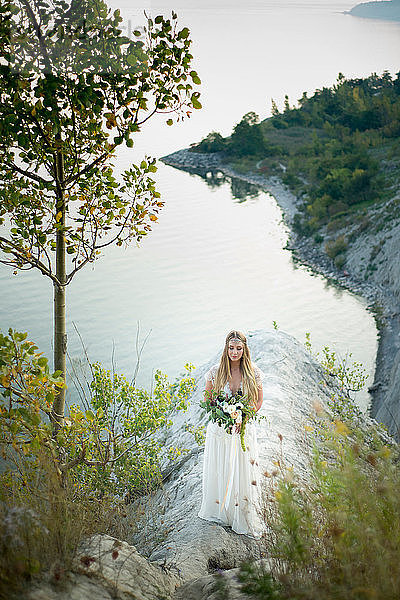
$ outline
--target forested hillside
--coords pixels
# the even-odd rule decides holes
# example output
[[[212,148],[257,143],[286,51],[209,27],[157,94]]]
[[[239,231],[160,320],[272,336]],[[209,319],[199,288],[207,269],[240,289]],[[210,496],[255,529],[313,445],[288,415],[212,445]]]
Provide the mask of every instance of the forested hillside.
[[[307,235],[315,233],[320,227],[347,215],[353,215],[368,206],[384,202],[394,197],[399,186],[400,164],[400,72],[394,78],[387,71],[381,75],[373,74],[363,79],[347,79],[340,73],[334,86],[317,89],[311,97],[304,93],[297,106],[291,106],[286,95],[283,111],[279,111],[275,102],[272,102],[272,116],[259,124],[256,113],[248,113],[234,128],[232,135],[228,139],[213,131],[192,150],[203,152],[222,152],[225,159],[240,171],[253,170],[269,175],[279,173],[284,182],[303,200],[293,227],[299,232]],[[398,210],[398,203],[394,203],[391,210]]]

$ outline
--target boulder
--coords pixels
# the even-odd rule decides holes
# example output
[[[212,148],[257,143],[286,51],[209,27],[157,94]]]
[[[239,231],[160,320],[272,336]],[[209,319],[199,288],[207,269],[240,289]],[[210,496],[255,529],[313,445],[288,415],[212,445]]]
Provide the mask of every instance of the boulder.
[[[174,574],[163,572],[162,568],[157,565],[153,565],[137,552],[136,548],[128,543],[117,540],[107,535],[95,535],[83,543],[76,558],[73,572],[68,577],[61,587],[55,587],[48,584],[41,585],[30,592],[27,600],[164,600],[171,597],[180,581]]]

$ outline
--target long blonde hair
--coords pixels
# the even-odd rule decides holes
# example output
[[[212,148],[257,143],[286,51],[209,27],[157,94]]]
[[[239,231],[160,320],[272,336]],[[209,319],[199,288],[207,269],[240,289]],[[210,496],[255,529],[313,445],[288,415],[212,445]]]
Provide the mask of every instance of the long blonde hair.
[[[228,353],[229,344],[232,339],[239,339],[243,345],[243,353],[240,362],[240,369],[242,376],[244,394],[248,397],[251,403],[256,407],[258,398],[258,390],[253,367],[251,362],[249,349],[248,349],[246,336],[241,331],[233,330],[228,333],[225,341],[225,345],[215,379],[215,390],[219,391],[223,390],[231,375],[230,361]]]

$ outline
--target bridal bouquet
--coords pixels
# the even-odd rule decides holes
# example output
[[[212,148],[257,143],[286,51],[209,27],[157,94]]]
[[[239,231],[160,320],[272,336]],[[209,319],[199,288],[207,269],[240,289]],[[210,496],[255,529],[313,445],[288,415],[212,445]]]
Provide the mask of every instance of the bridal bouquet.
[[[200,402],[200,406],[206,410],[210,417],[210,420],[216,423],[221,427],[224,427],[228,434],[232,434],[236,427],[240,428],[240,438],[243,451],[245,451],[245,445],[244,441],[245,427],[248,420],[258,418],[255,409],[240,389],[235,394],[230,396],[224,392],[206,392],[205,400]]]

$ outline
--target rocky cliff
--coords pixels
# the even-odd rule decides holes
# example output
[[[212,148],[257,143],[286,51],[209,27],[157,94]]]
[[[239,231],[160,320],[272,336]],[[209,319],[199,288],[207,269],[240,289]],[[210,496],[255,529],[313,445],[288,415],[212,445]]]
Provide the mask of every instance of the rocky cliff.
[[[76,561],[76,567],[61,590],[45,584],[32,590],[28,600],[111,600],[153,600],[160,599],[188,600],[217,599],[213,573],[220,570],[228,582],[232,598],[242,598],[236,577],[237,569],[242,561],[249,559],[269,562],[268,550],[262,540],[258,541],[235,533],[229,528],[204,521],[197,517],[202,493],[202,448],[198,447],[193,437],[184,427],[187,422],[197,425],[206,423],[206,417],[199,405],[204,389],[204,373],[220,359],[218,353],[197,371],[197,386],[187,413],[178,415],[168,435],[168,441],[186,448],[189,452],[168,473],[163,488],[154,497],[141,499],[144,516],[142,532],[133,539],[123,542],[99,535],[85,542]],[[312,412],[315,403],[326,405],[333,388],[320,367],[297,340],[283,332],[272,330],[255,332],[248,337],[252,358],[264,373],[264,400],[261,412],[266,418],[257,425],[262,473],[271,473],[274,460],[279,459],[306,478],[307,474],[309,443],[304,425]],[[129,509],[132,519],[137,515],[137,506]]]

